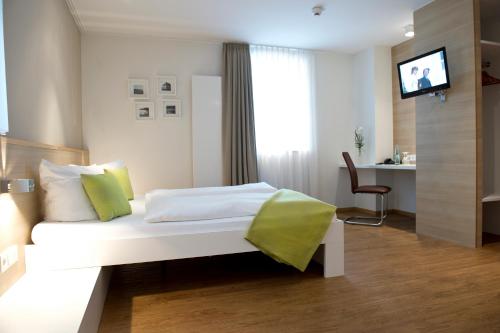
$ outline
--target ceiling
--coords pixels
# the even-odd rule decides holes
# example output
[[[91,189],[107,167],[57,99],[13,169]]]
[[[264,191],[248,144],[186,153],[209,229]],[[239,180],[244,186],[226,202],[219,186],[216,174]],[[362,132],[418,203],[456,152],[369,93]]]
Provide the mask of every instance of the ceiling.
[[[313,49],[332,50],[353,53],[374,45],[395,45],[407,39],[403,34],[404,26],[413,22],[413,11],[432,1],[429,0],[195,0],[67,0],[76,21],[82,31],[92,31],[161,36],[171,38],[222,41],[238,41],[259,44]],[[313,17],[311,10],[316,4],[324,5],[325,11],[321,17]]]

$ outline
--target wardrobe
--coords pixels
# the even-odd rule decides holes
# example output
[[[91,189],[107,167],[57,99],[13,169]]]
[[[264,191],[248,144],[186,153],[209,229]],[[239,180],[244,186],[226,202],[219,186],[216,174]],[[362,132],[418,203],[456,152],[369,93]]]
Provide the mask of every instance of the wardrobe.
[[[482,177],[483,183],[482,214],[483,244],[500,241],[500,0],[481,0],[480,16],[481,24],[481,67],[482,89],[482,127],[483,149],[482,153],[483,173]]]

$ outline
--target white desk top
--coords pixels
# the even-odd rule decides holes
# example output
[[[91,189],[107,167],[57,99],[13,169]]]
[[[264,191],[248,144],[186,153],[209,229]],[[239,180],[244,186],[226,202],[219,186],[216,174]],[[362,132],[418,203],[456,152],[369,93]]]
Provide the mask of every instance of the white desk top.
[[[402,170],[415,171],[416,169],[416,165],[414,164],[397,164],[399,165],[393,164],[394,165],[388,164],[379,164],[381,165],[373,164],[363,164],[359,165],[355,165],[357,169],[370,169],[391,170]],[[340,167],[343,168],[347,168],[346,164],[341,164]]]

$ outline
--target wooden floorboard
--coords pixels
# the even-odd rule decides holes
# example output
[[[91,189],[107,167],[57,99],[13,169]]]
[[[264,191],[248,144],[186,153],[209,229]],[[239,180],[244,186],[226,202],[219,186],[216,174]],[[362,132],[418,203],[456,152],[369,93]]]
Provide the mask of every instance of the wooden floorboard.
[[[312,264],[304,274],[276,262],[259,253],[255,253],[123,266],[115,268],[99,332],[239,332],[443,332],[500,332],[500,243],[493,242],[480,249],[469,249],[429,238],[417,237],[414,232],[415,224],[412,218],[394,215],[390,217],[387,225],[379,228],[345,225],[345,277],[323,279],[320,265]]]

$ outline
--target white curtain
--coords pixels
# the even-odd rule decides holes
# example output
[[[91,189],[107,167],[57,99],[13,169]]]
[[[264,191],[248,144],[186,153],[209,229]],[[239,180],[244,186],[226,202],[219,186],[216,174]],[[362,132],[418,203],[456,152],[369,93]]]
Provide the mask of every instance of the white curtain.
[[[314,74],[314,56],[309,52],[304,50],[252,45],[250,49],[251,54],[256,140],[259,176],[260,180],[279,188],[287,188],[303,192],[313,196],[317,195],[317,161],[315,131]]]

